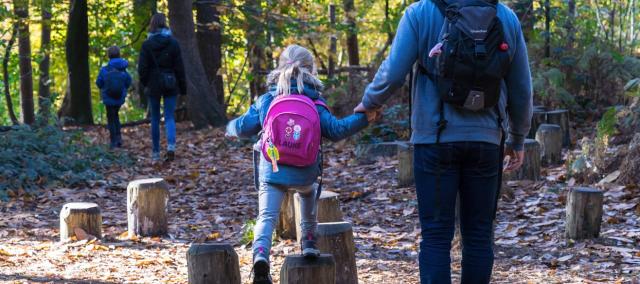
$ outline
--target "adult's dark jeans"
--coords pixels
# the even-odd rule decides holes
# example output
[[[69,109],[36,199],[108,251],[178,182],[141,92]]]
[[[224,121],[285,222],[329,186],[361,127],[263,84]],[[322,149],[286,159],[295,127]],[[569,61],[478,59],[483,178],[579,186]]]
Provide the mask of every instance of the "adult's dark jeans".
[[[121,106],[106,106],[107,120],[107,127],[109,131],[110,135],[110,145],[112,148],[121,146],[122,142],[121,133],[121,124],[119,119],[119,115],[118,113]]]
[[[454,235],[455,219],[456,195],[460,194],[460,225],[462,240],[462,283],[489,283],[494,259],[493,250],[493,221],[498,188],[498,173],[501,161],[498,145],[479,142],[456,142],[454,143],[426,144],[415,145],[414,164],[417,195],[422,234],[419,257],[420,278],[422,284],[433,283],[451,283],[450,258],[451,243]]]

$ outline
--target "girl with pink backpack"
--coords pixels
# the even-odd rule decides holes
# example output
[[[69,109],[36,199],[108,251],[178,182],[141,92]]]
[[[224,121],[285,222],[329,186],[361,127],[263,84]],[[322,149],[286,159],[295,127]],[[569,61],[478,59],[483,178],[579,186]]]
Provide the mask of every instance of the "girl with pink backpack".
[[[317,71],[313,56],[309,50],[297,45],[290,45],[280,55],[278,67],[267,76],[269,92],[259,97],[245,114],[230,122],[227,127],[227,137],[250,137],[260,132],[260,139],[254,147],[261,152],[258,167],[259,212],[254,229],[253,254],[253,263],[254,283],[271,283],[269,259],[273,230],[277,223],[282,201],[287,191],[297,191],[301,198],[301,224],[303,235],[301,242],[302,253],[305,257],[314,258],[320,254],[316,246],[315,230],[317,226],[316,201],[321,186],[313,186],[321,173],[321,137],[336,141],[349,137],[368,126],[368,116],[362,113],[358,113],[339,119],[332,115],[320,93],[324,86],[317,76]]]

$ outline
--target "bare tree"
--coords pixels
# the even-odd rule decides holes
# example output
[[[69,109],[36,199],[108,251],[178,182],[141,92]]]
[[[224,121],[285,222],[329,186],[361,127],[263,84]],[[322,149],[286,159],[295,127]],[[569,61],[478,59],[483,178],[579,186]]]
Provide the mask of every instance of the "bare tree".
[[[51,29],[52,7],[52,0],[41,0],[41,42],[40,51],[42,58],[39,64],[39,74],[38,101],[39,113],[46,125],[50,116],[50,108],[51,104],[50,91],[50,80],[49,76],[50,62],[50,55]]]
[[[20,81],[21,105],[22,122],[28,124],[32,125],[35,121],[33,93],[33,75],[31,63],[31,50],[29,24],[29,15],[28,10],[29,4],[28,0],[13,0],[14,10],[18,20],[18,35],[19,57]]]
[[[191,1],[175,0],[168,1],[170,23],[173,33],[180,44],[184,63],[187,80],[187,89],[188,97],[187,108],[190,119],[196,128],[203,128],[207,126],[220,126],[225,124],[227,120],[226,115],[221,105],[218,101],[215,89],[210,84],[201,61],[200,54],[196,40],[194,20]]]
[[[93,124],[90,83],[89,68],[89,50],[88,33],[87,0],[71,0],[67,27],[66,50],[66,57],[68,69],[68,89],[62,106],[59,112],[59,116],[73,119],[73,124]]]
[[[11,51],[15,43],[15,41],[18,31],[18,25],[14,23],[11,36],[6,47],[4,56],[2,64],[3,67],[4,91],[9,117],[14,125],[20,124],[18,120],[13,109],[13,104],[10,92],[9,83],[9,78],[8,65],[11,55]]]
[[[353,66],[357,66],[360,64],[359,57],[359,50],[357,33],[356,18],[356,13],[355,7],[354,0],[343,0],[343,5],[345,16],[347,28],[347,48],[349,59],[349,65]]]
[[[219,72],[222,65],[222,53],[221,49],[222,41],[222,27],[220,21],[219,13],[215,6],[221,2],[217,0],[209,3],[196,2],[197,37],[199,50],[204,68],[208,79],[216,91],[218,101],[226,112],[226,108],[224,96],[223,79]]]

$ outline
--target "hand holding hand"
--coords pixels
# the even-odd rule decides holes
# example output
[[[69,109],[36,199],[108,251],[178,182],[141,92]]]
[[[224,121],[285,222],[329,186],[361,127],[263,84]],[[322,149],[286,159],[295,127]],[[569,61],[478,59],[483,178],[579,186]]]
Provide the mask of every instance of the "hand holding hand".
[[[506,149],[505,152],[505,157],[503,171],[506,172],[510,172],[518,170],[523,164],[524,160],[524,151],[522,150],[516,151],[512,149]]]
[[[367,117],[367,121],[370,123],[378,120],[382,117],[382,113],[380,109],[367,110],[362,103],[358,104],[354,109],[354,113],[364,113]]]

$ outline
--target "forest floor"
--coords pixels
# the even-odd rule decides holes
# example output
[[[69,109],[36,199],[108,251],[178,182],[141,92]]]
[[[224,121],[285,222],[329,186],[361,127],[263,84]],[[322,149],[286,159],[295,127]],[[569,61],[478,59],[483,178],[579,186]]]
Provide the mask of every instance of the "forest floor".
[[[249,247],[241,244],[243,225],[256,216],[257,195],[253,185],[250,148],[248,144],[226,142],[219,130],[189,131],[186,125],[179,125],[178,159],[170,164],[154,164],[150,161],[149,128],[145,125],[124,129],[125,151],[137,160],[134,166],[114,169],[104,173],[104,180],[92,181],[79,188],[49,188],[34,198],[22,198],[0,203],[0,283],[42,282],[71,283],[187,283],[186,251],[193,240],[207,238],[211,242],[227,242],[233,244],[239,256],[243,283],[249,283],[251,256]],[[600,238],[586,241],[569,241],[563,237],[567,184],[571,185],[572,180],[566,180],[564,167],[543,169],[545,180],[538,182],[510,182],[514,195],[502,197],[497,217],[494,273],[492,283],[638,283],[640,276],[640,196],[637,188],[612,184],[598,185],[605,190],[604,220]],[[414,188],[398,188],[396,177],[397,160],[384,158],[371,165],[357,165],[354,160],[352,143],[344,142],[325,146],[325,189],[340,193],[345,219],[353,223],[357,250],[356,257],[360,283],[418,283],[417,257],[420,237]],[[170,184],[169,219],[170,237],[127,239],[126,188],[129,181],[147,177],[163,177]],[[96,202],[102,209],[104,238],[98,241],[59,242],[59,213],[63,204],[74,201]],[[289,240],[277,240],[272,253],[272,274],[277,283],[284,256],[299,251],[296,243]],[[455,282],[459,282],[460,268],[459,244],[454,244],[452,271]],[[97,143],[106,143],[107,131],[93,127],[86,132]]]

